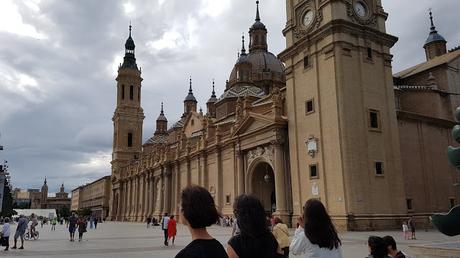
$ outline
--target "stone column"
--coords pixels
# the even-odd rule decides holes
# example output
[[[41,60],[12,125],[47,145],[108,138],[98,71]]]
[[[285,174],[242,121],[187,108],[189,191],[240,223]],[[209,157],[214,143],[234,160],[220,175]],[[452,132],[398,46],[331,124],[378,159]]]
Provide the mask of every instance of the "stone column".
[[[237,151],[237,157],[238,175],[238,191],[237,195],[240,195],[244,193],[245,191],[245,176],[244,169],[245,171],[244,164],[244,156],[242,152],[243,151]]]
[[[134,178],[133,183],[133,211],[132,215],[133,217],[133,221],[136,221],[137,217],[138,203],[138,179],[137,174]]]
[[[288,217],[289,213],[287,208],[286,195],[286,191],[287,193],[285,178],[284,155],[283,151],[282,146],[283,141],[279,140],[274,140],[272,144],[274,148],[274,158],[275,162],[274,167],[275,187],[276,203],[276,215],[280,216],[283,221],[288,221]]]
[[[175,175],[176,173],[175,185],[174,189],[175,193],[175,213],[179,222],[180,219],[180,207],[179,207],[181,195],[181,178],[180,163],[178,162],[176,162],[176,170]]]
[[[119,182],[118,196],[117,203],[116,217],[115,220],[120,221],[121,212],[122,200],[123,186],[122,182]]]
[[[138,221],[141,221],[141,223],[144,219],[144,195],[145,197],[144,190],[144,175],[141,175],[139,178],[139,195],[138,208],[139,206],[138,215]]]
[[[150,174],[147,174],[146,177],[146,192],[145,209],[145,216],[146,218],[149,217],[150,203],[151,196],[150,187]]]
[[[217,173],[217,180],[218,184],[216,187],[216,195],[217,199],[216,203],[220,212],[222,212],[223,206],[223,180],[222,155],[221,151],[222,151],[220,147],[219,146],[216,150]]]
[[[149,216],[152,217],[153,217],[154,213],[155,205],[154,205],[156,198],[155,182],[155,178],[154,178],[153,174],[151,174],[150,181],[150,188],[151,194],[150,203]]]
[[[132,215],[132,178],[129,178],[127,182],[128,186],[127,204],[126,206],[127,210],[126,214],[127,220],[130,220]]]
[[[170,184],[171,178],[170,180],[171,174],[171,172],[169,167],[166,167],[164,171],[164,190],[163,213],[167,212],[169,214],[171,213],[170,208],[171,199],[170,196],[171,189]]]
[[[128,199],[129,191],[128,182],[125,178],[124,183],[124,195],[123,202],[124,200],[123,207],[123,221],[125,221],[127,220],[128,210],[129,210],[128,203]]]

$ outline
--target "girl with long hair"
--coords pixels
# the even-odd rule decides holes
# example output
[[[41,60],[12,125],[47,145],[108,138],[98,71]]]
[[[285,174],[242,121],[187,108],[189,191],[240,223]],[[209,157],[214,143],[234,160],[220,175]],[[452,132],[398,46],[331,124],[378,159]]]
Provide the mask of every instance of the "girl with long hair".
[[[314,199],[310,199],[305,204],[303,216],[298,219],[299,226],[296,231],[290,246],[290,251],[295,255],[300,255],[306,258],[310,257],[327,258],[342,258],[341,242],[332,221],[323,204],[318,200]]]
[[[233,236],[228,242],[227,252],[230,258],[273,258],[278,256],[277,252],[278,246],[277,241],[270,231],[266,223],[265,211],[260,200],[253,196],[243,194],[236,198],[234,205],[234,214],[240,230],[240,234]]]

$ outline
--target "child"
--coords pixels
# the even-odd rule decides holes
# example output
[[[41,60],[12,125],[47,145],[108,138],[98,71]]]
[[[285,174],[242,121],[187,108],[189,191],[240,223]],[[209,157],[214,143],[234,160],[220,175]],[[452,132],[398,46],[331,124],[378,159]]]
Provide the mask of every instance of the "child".
[[[3,226],[1,233],[1,237],[0,239],[3,241],[1,241],[5,247],[4,251],[8,251],[9,249],[9,239],[11,231],[10,228],[10,222],[9,218],[5,218]]]
[[[408,224],[405,222],[404,221],[402,227],[403,231],[403,235],[405,240],[409,240],[410,237],[409,232]]]

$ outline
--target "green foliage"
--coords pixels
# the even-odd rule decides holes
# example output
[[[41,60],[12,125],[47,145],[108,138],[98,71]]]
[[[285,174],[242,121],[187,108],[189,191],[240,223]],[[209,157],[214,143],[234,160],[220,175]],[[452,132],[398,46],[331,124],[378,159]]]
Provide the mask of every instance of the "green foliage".
[[[69,207],[65,206],[61,207],[58,211],[58,217],[61,218],[66,218],[70,216],[71,215]]]
[[[13,199],[11,191],[10,186],[9,184],[5,184],[4,191],[4,196],[2,208],[2,212],[1,212],[0,216],[6,217],[10,217],[15,214],[13,214]]]
[[[77,211],[77,214],[80,216],[90,216],[92,212],[90,208],[84,208],[86,209],[81,209]]]

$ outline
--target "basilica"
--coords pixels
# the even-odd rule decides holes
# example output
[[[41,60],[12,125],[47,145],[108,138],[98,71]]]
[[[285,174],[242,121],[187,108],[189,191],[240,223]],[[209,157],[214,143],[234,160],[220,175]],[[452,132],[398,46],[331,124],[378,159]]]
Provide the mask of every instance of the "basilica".
[[[381,0],[286,0],[287,22],[283,33],[286,39],[286,49],[277,56],[268,51],[267,33],[257,1],[255,21],[250,27],[248,47],[243,37],[241,53],[230,74],[224,92],[219,95],[213,90],[206,104],[207,111],[198,110],[191,79],[183,104],[184,111],[178,123],[169,124],[162,104],[156,123],[156,131],[146,142],[142,142],[144,113],[141,104],[142,75],[135,58],[135,44],[130,32],[126,42],[124,62],[119,66],[117,79],[117,104],[113,118],[114,130],[113,136],[112,185],[109,219],[121,221],[143,221],[147,218],[167,213],[176,215],[180,220],[180,194],[185,186],[195,184],[209,189],[222,215],[232,215],[234,197],[244,193],[254,194],[261,200],[268,215],[276,215],[291,224],[302,212],[303,203],[310,198],[320,199],[326,206],[338,228],[345,230],[373,230],[399,227],[408,216],[415,216],[420,223],[428,223],[427,216],[434,212],[446,211],[460,199],[460,191],[454,182],[460,182],[460,174],[448,165],[444,150],[454,141],[450,137],[450,129],[454,124],[453,113],[460,100],[460,50],[447,51],[446,41],[437,31],[430,12],[431,27],[424,47],[427,61],[393,75],[391,48],[399,39],[387,33],[385,25],[388,15],[383,9]]]

